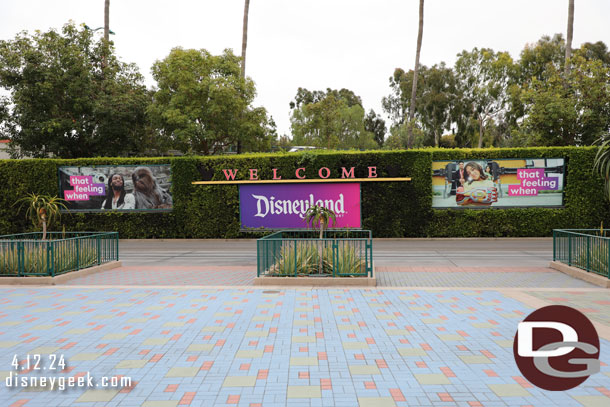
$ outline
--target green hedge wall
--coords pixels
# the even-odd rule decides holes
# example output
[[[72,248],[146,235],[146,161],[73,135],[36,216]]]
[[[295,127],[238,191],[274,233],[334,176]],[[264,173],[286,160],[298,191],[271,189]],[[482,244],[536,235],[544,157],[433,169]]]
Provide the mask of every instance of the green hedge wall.
[[[224,179],[222,169],[235,168],[239,170],[237,178],[246,179],[249,168],[258,168],[260,178],[272,178],[272,167],[284,178],[293,179],[296,168],[305,167],[307,178],[317,178],[319,167],[328,167],[332,172],[331,178],[340,177],[340,167],[356,167],[356,177],[367,177],[368,166],[376,166],[379,177],[406,176],[412,177],[412,182],[374,182],[362,184],[362,211],[363,227],[372,230],[375,237],[466,237],[489,236],[549,236],[553,228],[573,228],[598,227],[603,220],[610,226],[610,206],[604,199],[602,181],[592,170],[596,148],[565,147],[561,148],[497,149],[433,149],[398,151],[342,152],[323,151],[283,154],[253,154],[233,156],[162,158],[124,158],[0,160],[0,234],[15,233],[33,229],[25,219],[24,210],[19,211],[14,202],[28,192],[58,195],[58,166],[171,164],[174,210],[170,213],[84,213],[64,214],[55,229],[118,231],[121,238],[252,238],[261,233],[240,233],[238,187],[234,185],[210,186],[192,185],[191,181],[202,180],[201,169],[214,170],[214,179]],[[440,210],[432,210],[431,162],[436,160],[522,158],[552,158],[565,157],[567,170],[564,200],[565,208],[540,208]]]

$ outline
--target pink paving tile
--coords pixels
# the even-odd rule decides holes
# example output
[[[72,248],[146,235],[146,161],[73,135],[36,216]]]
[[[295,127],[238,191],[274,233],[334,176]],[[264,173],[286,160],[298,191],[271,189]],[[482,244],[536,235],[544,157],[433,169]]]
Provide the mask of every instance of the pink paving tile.
[[[440,399],[441,401],[446,402],[453,402],[454,400],[449,393],[437,393],[437,395]]]
[[[196,392],[185,392],[179,403],[179,405],[190,405],[192,401],[196,394]]]
[[[610,389],[603,387],[595,387],[595,389],[607,397],[609,397],[610,399]]]
[[[406,399],[404,395],[400,389],[394,388],[389,389],[389,390],[392,397],[395,402],[402,402],[406,401]]]
[[[364,384],[365,389],[377,389],[377,387],[374,381],[365,381]]]
[[[531,388],[534,386],[527,381],[527,380],[520,376],[513,376],[512,379],[515,380],[518,384],[524,388]]]
[[[440,369],[443,374],[447,377],[456,377],[455,373],[453,372],[451,368],[447,367],[441,367]]]

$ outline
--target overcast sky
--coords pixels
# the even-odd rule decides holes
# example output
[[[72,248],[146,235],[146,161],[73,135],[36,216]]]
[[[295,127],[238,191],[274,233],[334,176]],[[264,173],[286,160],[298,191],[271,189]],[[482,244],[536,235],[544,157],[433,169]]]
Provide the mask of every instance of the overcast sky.
[[[290,133],[289,104],[299,86],[314,90],[348,88],[360,96],[367,111],[371,108],[381,114],[381,99],[390,92],[388,79],[396,68],[413,69],[418,25],[418,0],[251,0],[250,7],[247,61],[247,74],[255,81],[258,94],[254,105],[263,105],[277,122],[279,134]],[[149,71],[155,60],[165,58],[173,47],[205,49],[216,55],[226,48],[232,48],[236,54],[241,55],[242,28],[244,0],[110,0],[110,28],[117,34],[111,38],[122,61],[137,63],[150,88],[155,84]],[[542,35],[566,34],[568,0],[426,0],[421,64],[430,65],[443,61],[453,66],[457,53],[477,47],[488,47],[498,51],[507,51],[516,59],[526,43],[535,43]],[[11,39],[20,31],[58,29],[69,20],[95,28],[103,25],[104,0],[0,0],[0,39]],[[577,48],[584,42],[603,41],[610,46],[610,0],[576,0],[573,47]]]

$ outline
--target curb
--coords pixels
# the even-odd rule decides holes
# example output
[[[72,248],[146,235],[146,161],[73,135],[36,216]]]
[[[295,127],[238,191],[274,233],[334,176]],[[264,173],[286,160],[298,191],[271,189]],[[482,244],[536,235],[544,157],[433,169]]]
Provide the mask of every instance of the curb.
[[[351,278],[347,277],[332,278],[300,277],[255,277],[254,284],[256,286],[308,287],[375,287],[377,284],[375,277],[355,277]]]
[[[575,278],[586,281],[592,284],[605,288],[610,288],[610,279],[575,267],[570,266],[564,263],[557,261],[552,261],[549,266],[550,267],[565,274],[569,275]]]
[[[373,262],[372,269],[372,277],[328,277],[324,278],[314,277],[255,277],[254,282],[254,286],[303,287],[377,287],[376,270],[375,266]]]
[[[113,261],[108,263],[79,270],[67,273],[53,277],[49,276],[39,277],[35,276],[29,277],[0,277],[0,285],[54,285],[61,284],[73,279],[89,275],[95,273],[120,267],[122,266],[122,261]]]

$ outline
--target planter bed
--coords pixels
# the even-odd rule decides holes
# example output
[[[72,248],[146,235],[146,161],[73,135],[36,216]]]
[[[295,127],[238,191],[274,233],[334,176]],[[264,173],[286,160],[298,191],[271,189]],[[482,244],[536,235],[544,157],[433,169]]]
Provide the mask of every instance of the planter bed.
[[[42,240],[42,233],[29,233],[0,236],[0,278],[7,277],[47,276],[51,277],[78,270],[100,265],[114,261],[119,261],[118,232],[48,232],[46,240]]]
[[[323,238],[319,239],[319,232],[312,230],[291,230],[276,232],[257,240],[257,279],[265,279],[265,281],[275,281],[286,280],[285,284],[294,284],[297,280],[299,285],[352,285],[359,280],[367,283],[358,285],[370,285],[370,280],[374,279],[372,255],[372,236],[369,230],[334,230],[326,231]],[[338,280],[336,284],[330,281]]]

